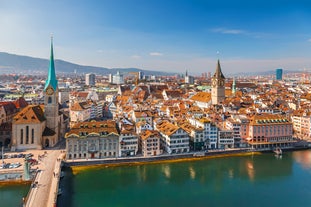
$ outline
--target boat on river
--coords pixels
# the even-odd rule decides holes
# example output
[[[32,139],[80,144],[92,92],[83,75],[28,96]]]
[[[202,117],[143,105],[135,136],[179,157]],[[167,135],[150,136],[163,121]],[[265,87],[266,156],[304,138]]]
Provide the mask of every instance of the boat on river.
[[[282,155],[282,149],[279,147],[278,147],[274,149],[274,153],[277,155]]]

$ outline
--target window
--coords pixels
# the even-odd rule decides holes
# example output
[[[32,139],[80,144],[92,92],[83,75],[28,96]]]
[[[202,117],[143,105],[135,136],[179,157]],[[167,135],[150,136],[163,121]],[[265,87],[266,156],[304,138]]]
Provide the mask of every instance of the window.
[[[29,144],[29,126],[26,126],[26,144]]]
[[[32,144],[34,144],[34,129],[32,129],[31,143]]]
[[[51,104],[52,102],[52,97],[48,97],[48,104]]]
[[[21,137],[20,141],[20,144],[23,144],[23,129],[21,129],[20,134],[20,139]]]

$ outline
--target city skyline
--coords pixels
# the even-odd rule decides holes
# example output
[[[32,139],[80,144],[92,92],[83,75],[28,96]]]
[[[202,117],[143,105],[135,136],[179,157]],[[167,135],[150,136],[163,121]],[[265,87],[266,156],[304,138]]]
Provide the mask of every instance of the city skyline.
[[[5,29],[0,35],[0,51],[42,58],[46,58],[49,52],[47,48],[51,32],[55,38],[56,58],[79,64],[113,68],[119,67],[124,68],[131,67],[172,72],[183,72],[187,70],[191,74],[198,74],[203,72],[214,71],[216,60],[220,58],[224,73],[273,70],[277,68],[283,68],[287,70],[311,68],[310,54],[311,50],[311,29],[307,26],[311,19],[307,1],[254,1],[250,2],[246,1],[232,2],[223,0],[216,2],[198,0],[194,1],[142,1],[138,0],[94,1],[90,4],[82,1],[63,1],[43,2],[34,0],[25,2],[4,0],[0,9],[0,25]]]

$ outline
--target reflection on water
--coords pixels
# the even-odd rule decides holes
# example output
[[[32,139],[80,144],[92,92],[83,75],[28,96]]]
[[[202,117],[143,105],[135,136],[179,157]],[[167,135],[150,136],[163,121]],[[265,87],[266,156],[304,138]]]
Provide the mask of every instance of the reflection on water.
[[[169,179],[171,177],[171,173],[170,166],[169,165],[165,165],[161,168],[163,169],[163,174],[164,172],[165,177]]]
[[[193,167],[191,166],[189,166],[189,171],[191,179],[195,179],[196,173]]]
[[[311,155],[310,151],[298,151],[300,152],[296,151],[298,152],[293,152],[293,156],[295,160],[297,163],[301,164],[302,167],[306,169],[311,169]]]
[[[248,176],[251,181],[254,181],[255,176],[253,163],[252,160],[247,160],[246,163],[246,168]]]
[[[70,178],[72,193],[68,198],[72,199],[71,205],[63,205],[61,202],[59,206],[73,207],[86,206],[131,206],[197,206],[211,206],[249,206],[249,202],[254,206],[265,206],[268,198],[269,205],[292,206],[311,206],[311,199],[309,203],[302,203],[306,196],[311,196],[311,188],[305,187],[306,183],[311,183],[311,176],[305,172],[304,168],[311,169],[311,150],[307,151],[291,152],[287,152],[283,154],[282,159],[275,157],[273,153],[241,157],[230,157],[179,163],[169,163],[145,165],[121,167],[114,167],[102,169],[93,169],[79,174]],[[304,174],[308,175],[301,179]],[[295,188],[295,191],[288,190]]]

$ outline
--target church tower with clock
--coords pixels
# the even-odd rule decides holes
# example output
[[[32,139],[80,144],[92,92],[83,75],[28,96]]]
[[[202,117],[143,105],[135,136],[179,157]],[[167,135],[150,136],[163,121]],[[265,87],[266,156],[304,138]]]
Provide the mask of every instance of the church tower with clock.
[[[60,132],[60,118],[59,111],[58,98],[59,94],[58,85],[58,81],[56,78],[54,62],[53,47],[53,40],[51,37],[51,44],[50,61],[48,75],[44,88],[44,113],[46,120],[46,127],[50,129],[56,133],[56,135],[54,139],[58,139],[56,140],[45,140],[45,146],[51,146],[58,142],[58,140]]]
[[[225,77],[222,72],[221,69],[220,65],[220,61],[218,60],[215,73],[214,74],[212,78],[212,104],[215,105],[220,104],[225,98],[225,88],[224,83],[225,85]]]

